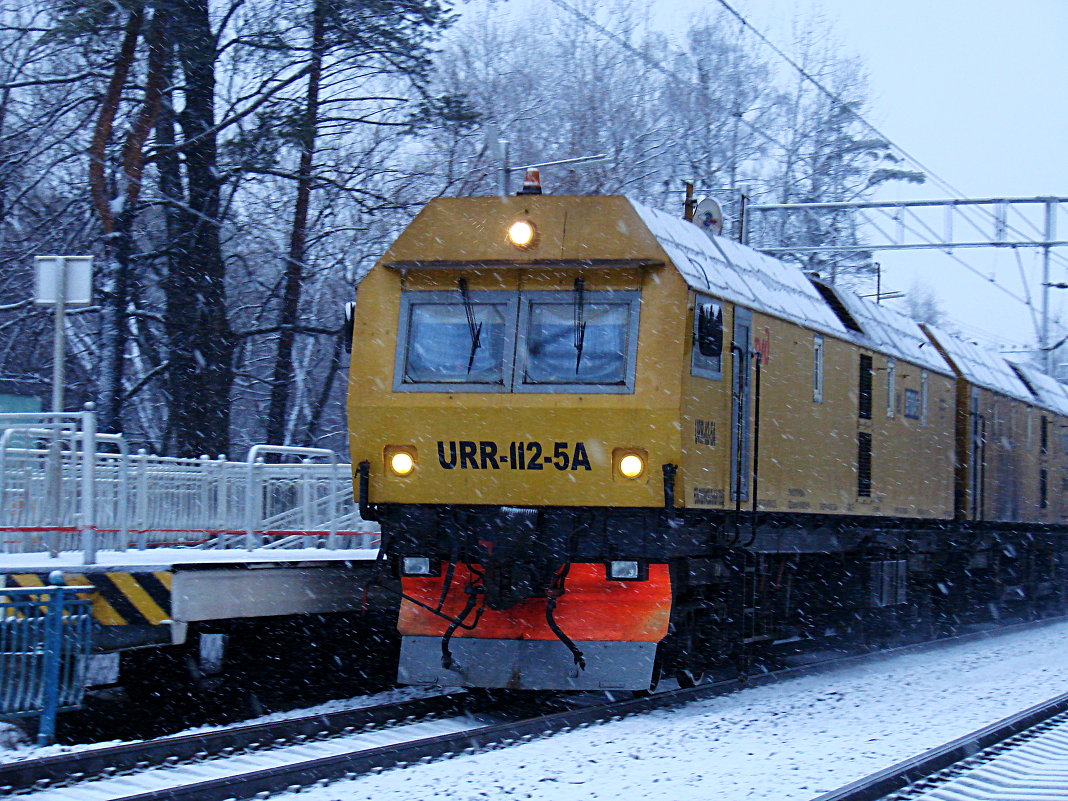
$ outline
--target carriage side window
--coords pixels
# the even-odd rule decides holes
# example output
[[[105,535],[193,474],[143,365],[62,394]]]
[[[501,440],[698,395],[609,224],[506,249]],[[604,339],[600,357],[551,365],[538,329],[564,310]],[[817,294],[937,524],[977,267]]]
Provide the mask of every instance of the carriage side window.
[[[904,414],[906,418],[913,419],[920,419],[920,394],[917,390],[905,388],[904,393]]]
[[[579,279],[573,292],[538,291],[523,295],[514,391],[533,392],[559,391],[628,393],[633,391],[639,316],[639,293],[632,291],[586,291]]]
[[[873,358],[868,355],[860,355],[859,360],[858,412],[859,419],[872,419],[873,369]]]
[[[872,493],[872,435],[867,432],[858,432],[857,466],[857,497],[871,497]]]
[[[464,282],[456,291],[412,291],[402,293],[399,334],[394,383],[394,391],[505,391],[511,376],[516,300],[513,292],[468,291]]]
[[[698,295],[694,311],[693,341],[691,363],[691,371],[695,375],[718,380],[722,378],[723,322],[723,310],[720,302]]]
[[[823,378],[824,366],[824,337],[816,333],[813,338],[813,403],[822,403],[824,398],[824,382]]]

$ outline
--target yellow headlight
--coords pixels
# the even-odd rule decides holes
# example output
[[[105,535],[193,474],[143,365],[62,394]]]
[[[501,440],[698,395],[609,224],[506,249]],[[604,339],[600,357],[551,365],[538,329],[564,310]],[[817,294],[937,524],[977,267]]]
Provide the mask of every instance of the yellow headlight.
[[[392,471],[398,475],[403,476],[410,474],[414,468],[414,458],[410,453],[403,451],[397,451],[390,457],[390,467]]]
[[[511,243],[517,247],[524,248],[529,246],[533,243],[535,235],[535,228],[531,223],[525,220],[520,220],[513,223],[508,230],[508,238]]]
[[[620,474],[627,478],[636,478],[644,471],[644,463],[641,457],[635,454],[627,454],[619,462],[618,467]]]

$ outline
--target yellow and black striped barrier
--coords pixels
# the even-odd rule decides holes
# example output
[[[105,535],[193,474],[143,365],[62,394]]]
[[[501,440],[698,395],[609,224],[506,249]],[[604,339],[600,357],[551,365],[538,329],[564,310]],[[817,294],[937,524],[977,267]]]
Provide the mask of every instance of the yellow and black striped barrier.
[[[92,604],[92,616],[100,625],[115,626],[154,626],[170,620],[172,573],[165,571],[136,573],[122,572],[64,573],[65,585],[73,587],[91,585],[94,590],[76,594],[78,598],[90,600]],[[49,585],[47,573],[17,573],[6,575],[8,586],[27,588],[42,587]],[[4,593],[0,587],[0,597]]]

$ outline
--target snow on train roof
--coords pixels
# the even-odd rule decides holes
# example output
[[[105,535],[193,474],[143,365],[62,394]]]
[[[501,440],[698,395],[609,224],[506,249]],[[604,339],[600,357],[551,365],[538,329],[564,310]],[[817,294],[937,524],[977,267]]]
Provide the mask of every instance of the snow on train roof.
[[[1030,366],[1010,361],[1010,366],[1019,372],[1028,385],[1034,392],[1039,404],[1059,414],[1068,416],[1068,387],[1042,372]]]
[[[916,321],[887,307],[864,299],[848,291],[835,291],[837,297],[863,329],[863,334],[849,333],[849,337],[855,341],[868,345],[873,349],[896,356],[926,369],[946,375],[953,375],[951,367],[926,336]]]
[[[965,341],[932,326],[927,326],[932,335],[944,349],[960,371],[964,378],[972,383],[1028,403],[1034,403],[1035,399],[1007,361],[999,353],[988,351],[973,343]]]
[[[950,368],[913,320],[845,292],[835,293],[864,330],[862,334],[849,330],[799,267],[783,262],[726,238],[710,236],[692,223],[631,200],[633,206],[691,288],[848,340],[864,344],[874,349],[944,374],[951,374]]]
[[[846,334],[845,328],[799,269],[721,237],[712,238],[692,223],[644,205],[631,199],[634,208],[691,288],[823,331],[841,336]]]

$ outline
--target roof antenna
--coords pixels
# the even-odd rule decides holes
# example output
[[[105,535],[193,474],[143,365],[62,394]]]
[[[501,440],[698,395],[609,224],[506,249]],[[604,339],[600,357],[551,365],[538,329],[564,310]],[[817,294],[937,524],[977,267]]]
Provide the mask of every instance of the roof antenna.
[[[524,180],[524,189],[517,194],[523,195],[532,194],[540,194],[540,180],[536,182],[539,187],[538,191],[526,191],[531,169],[562,166],[576,166],[609,160],[607,153],[548,161],[512,167],[509,161],[509,140],[499,139],[499,131],[495,125],[488,125],[485,131],[485,143],[491,159],[498,164],[496,168],[498,194],[502,197],[507,195],[510,175],[524,170],[528,178]]]

